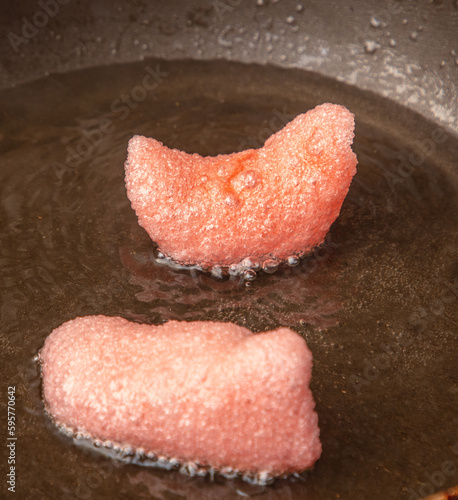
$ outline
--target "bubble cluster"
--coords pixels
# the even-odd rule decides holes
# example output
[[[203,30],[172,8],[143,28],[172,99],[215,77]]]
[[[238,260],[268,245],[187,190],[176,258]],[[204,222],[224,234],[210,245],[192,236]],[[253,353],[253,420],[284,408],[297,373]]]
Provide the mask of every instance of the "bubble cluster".
[[[164,264],[176,269],[189,270],[195,270],[203,272],[209,272],[213,277],[222,279],[226,276],[240,276],[244,281],[249,282],[255,281],[260,271],[264,272],[268,274],[274,274],[283,264],[289,267],[294,267],[300,264],[301,259],[311,252],[304,252],[299,255],[291,255],[281,262],[271,258],[261,259],[254,257],[247,257],[238,263],[234,263],[227,267],[215,266],[206,268],[198,265],[189,266],[178,264],[168,257],[157,248],[154,253],[154,260],[160,264]]]
[[[191,477],[208,477],[213,480],[218,475],[227,479],[240,479],[250,484],[254,485],[263,486],[271,484],[278,478],[286,478],[292,475],[297,475],[297,471],[291,474],[281,474],[275,475],[267,471],[245,471],[228,467],[222,467],[220,468],[202,464],[196,461],[184,461],[174,457],[170,457],[152,452],[147,452],[140,448],[136,449],[130,446],[125,446],[108,440],[104,441],[93,439],[89,434],[78,432],[64,425],[59,425],[57,429],[68,437],[72,438],[75,444],[83,448],[92,450],[122,463],[154,468],[170,471],[177,471],[182,474]]]

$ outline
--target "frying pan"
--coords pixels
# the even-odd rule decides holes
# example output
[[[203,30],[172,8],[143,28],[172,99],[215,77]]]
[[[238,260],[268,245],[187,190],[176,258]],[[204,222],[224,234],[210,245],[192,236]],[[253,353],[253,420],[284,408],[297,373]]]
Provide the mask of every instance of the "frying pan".
[[[231,0],[176,2],[44,0],[2,4],[0,60],[0,176],[1,258],[2,424],[7,424],[8,387],[14,387],[16,484],[18,498],[50,499],[59,498],[235,498],[253,496],[269,499],[420,499],[448,488],[442,497],[455,498],[452,487],[458,483],[458,342],[457,188],[458,122],[456,91],[458,83],[458,5],[456,1],[410,2],[249,1]],[[69,318],[93,313],[122,316],[135,321],[159,323],[172,319],[206,319],[232,321],[259,331],[286,324],[305,337],[314,355],[313,389],[320,421],[323,455],[313,471],[263,487],[223,479],[195,478],[115,461],[56,431],[43,411],[38,372],[33,359],[51,330]],[[127,200],[122,180],[127,139],[137,132],[190,152],[213,155],[262,145],[263,140],[293,116],[327,100],[346,105],[356,116],[355,150],[359,160],[358,172],[341,212],[324,245],[295,268],[282,268],[272,275],[261,275],[248,287],[237,280],[167,267],[156,261],[154,245],[138,225]],[[151,93],[142,90],[142,81],[149,70],[158,85]],[[5,479],[11,450],[4,446],[1,464]],[[6,499],[8,483],[1,483]],[[7,425],[1,427],[6,441]]]

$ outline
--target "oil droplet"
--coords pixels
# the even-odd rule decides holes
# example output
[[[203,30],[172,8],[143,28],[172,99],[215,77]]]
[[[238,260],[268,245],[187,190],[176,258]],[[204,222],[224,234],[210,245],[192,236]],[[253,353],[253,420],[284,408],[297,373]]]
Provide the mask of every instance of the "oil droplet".
[[[366,53],[370,54],[374,54],[380,47],[380,45],[376,42],[372,40],[371,40],[364,42],[364,49]]]
[[[418,33],[419,32],[415,31],[410,34],[410,39],[415,42],[416,42],[418,38]]]
[[[278,268],[278,264],[279,265],[277,261],[273,259],[268,259],[264,261],[262,267],[264,271],[265,272],[270,274],[275,272]]]
[[[260,270],[261,266],[260,262],[257,258],[253,257],[248,257],[243,260],[241,266],[247,269]]]
[[[270,472],[264,471],[262,471],[257,474],[256,479],[257,477],[257,484],[263,485],[267,485],[272,483],[274,480],[274,476],[269,473]]]
[[[200,477],[205,477],[207,474],[207,470],[203,467],[199,467],[197,470],[197,475]]]
[[[218,266],[214,266],[211,270],[211,275],[218,278],[222,278],[223,276],[223,272],[222,268]]]
[[[246,281],[250,282],[255,280],[257,276],[257,272],[252,269],[246,269],[243,273],[243,277]]]
[[[300,260],[297,256],[293,255],[291,256],[289,256],[286,260],[287,265],[291,267],[294,267],[298,265]]]
[[[237,264],[231,264],[228,269],[228,271],[231,276],[235,276],[239,274],[240,272],[240,266]]]
[[[121,453],[123,456],[130,456],[134,454],[135,450],[130,446],[124,446],[126,447],[122,448]]]
[[[379,28],[381,26],[381,22],[373,16],[372,16],[370,20],[370,25],[375,28]]]
[[[197,473],[197,465],[193,462],[188,462],[181,467],[180,472],[184,473],[190,476],[191,477],[195,476]]]
[[[231,479],[236,477],[237,475],[237,471],[234,470],[230,467],[223,467],[220,472],[222,476],[223,476],[228,479]]]
[[[158,249],[157,249],[155,254],[155,258],[158,260],[164,260],[166,258],[164,254]]]
[[[397,44],[395,40],[392,38],[391,40],[390,38],[389,45],[392,47],[396,47]]]
[[[292,24],[296,21],[295,20],[294,16],[290,15],[286,17],[286,21],[288,24]]]

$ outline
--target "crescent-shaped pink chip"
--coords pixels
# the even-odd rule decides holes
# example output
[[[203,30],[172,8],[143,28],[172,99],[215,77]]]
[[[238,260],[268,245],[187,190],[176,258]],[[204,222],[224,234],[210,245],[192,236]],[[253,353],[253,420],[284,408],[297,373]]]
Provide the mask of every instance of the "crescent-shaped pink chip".
[[[168,148],[157,140],[135,135],[129,142],[125,173],[127,193],[140,224],[167,257],[182,265],[198,265],[204,268],[239,266],[243,270],[243,260],[260,266],[297,259],[322,242],[331,225],[338,216],[356,169],[357,159],[351,148],[354,135],[354,117],[344,106],[324,104],[297,117],[267,140],[263,147],[232,154],[206,157]]]
[[[275,476],[301,471],[312,467],[321,454],[318,421],[309,384],[311,377],[312,355],[301,336],[287,328],[256,334],[232,323],[171,321],[161,326],[140,325],[118,317],[88,316],[66,322],[51,333],[40,352],[44,397],[47,409],[55,422],[99,440],[106,440],[176,459],[182,463],[193,462],[220,470],[226,468],[244,472],[265,473]]]

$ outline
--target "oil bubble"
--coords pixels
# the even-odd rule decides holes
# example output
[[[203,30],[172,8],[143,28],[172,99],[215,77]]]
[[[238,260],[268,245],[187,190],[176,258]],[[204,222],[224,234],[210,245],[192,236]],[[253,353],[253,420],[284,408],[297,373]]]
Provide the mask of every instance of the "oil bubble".
[[[243,272],[243,276],[244,280],[249,281],[253,281],[255,280],[257,276],[256,271],[255,271],[251,269],[247,269]]]
[[[238,275],[240,272],[240,266],[237,264],[231,264],[228,269],[228,271],[229,275],[234,276]]]
[[[204,477],[208,476],[212,481],[218,473],[227,479],[239,478],[252,485],[264,486],[272,483],[276,477],[287,477],[288,475],[275,476],[267,471],[242,471],[228,466],[222,468],[214,467],[190,460],[184,462],[175,457],[170,457],[163,455],[158,455],[151,451],[146,451],[143,447],[136,448],[129,445],[123,445],[107,440],[106,441],[95,439],[90,435],[81,431],[73,430],[63,424],[57,427],[63,432],[70,431],[74,438],[78,440],[78,446],[91,449],[111,458],[121,461],[126,464],[134,464],[139,466],[159,468],[165,470],[176,470],[185,475],[192,477]]]
[[[300,261],[299,257],[298,257],[294,255],[290,255],[286,260],[287,265],[291,267],[294,267],[298,265]]]
[[[158,260],[164,260],[166,258],[164,254],[158,249],[157,249],[155,253],[155,259]]]
[[[218,278],[222,278],[223,276],[223,270],[222,268],[218,266],[214,266],[211,270],[211,275]]]
[[[256,271],[261,269],[261,265],[259,260],[257,258],[251,257],[246,257],[242,262],[242,266],[247,269],[252,269]]]
[[[264,261],[262,267],[264,271],[265,272],[270,274],[275,272],[278,268],[278,264],[279,265],[277,261],[273,259],[268,259]]]

